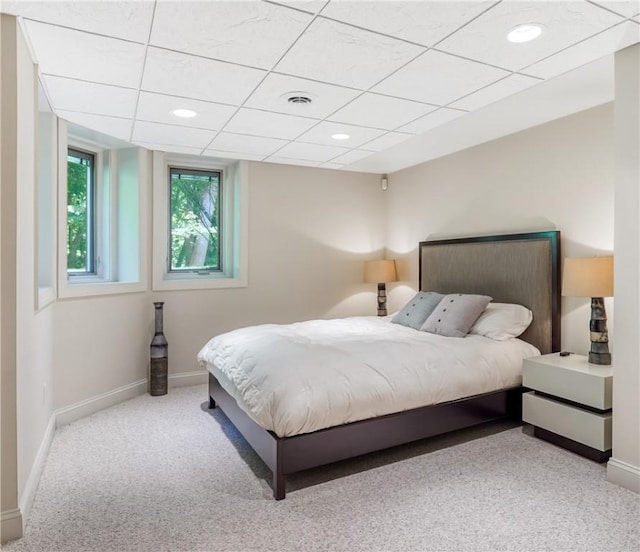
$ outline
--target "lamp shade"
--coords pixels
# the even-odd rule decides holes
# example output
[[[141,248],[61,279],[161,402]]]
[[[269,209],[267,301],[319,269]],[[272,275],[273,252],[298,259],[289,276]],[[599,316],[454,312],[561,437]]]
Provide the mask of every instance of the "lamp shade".
[[[562,293],[563,296],[585,297],[609,297],[613,296],[613,257],[587,257],[585,258],[566,258],[564,262]]]
[[[368,283],[383,283],[397,281],[397,274],[394,260],[380,260],[376,261],[369,261],[365,262],[364,275],[364,281]]]

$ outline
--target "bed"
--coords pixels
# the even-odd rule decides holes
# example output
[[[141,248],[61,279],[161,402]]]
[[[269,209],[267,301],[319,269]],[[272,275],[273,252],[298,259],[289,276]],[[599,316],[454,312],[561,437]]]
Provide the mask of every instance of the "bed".
[[[481,361],[491,340],[474,336],[461,339],[427,336],[377,317],[311,322],[283,326],[265,325],[228,333],[211,348],[208,343],[199,354],[199,361],[209,369],[209,408],[219,407],[273,473],[273,498],[284,499],[286,494],[285,480],[288,474],[425,438],[506,417],[520,418],[522,389],[519,361],[507,363],[512,367],[488,373]],[[533,321],[520,338],[509,344],[513,351],[500,350],[498,355],[519,358],[557,351],[560,346],[559,231],[423,241],[419,245],[419,288],[425,291],[436,290],[443,294],[474,294],[491,296],[495,302],[525,305],[533,314]],[[358,408],[352,408],[352,401],[340,402],[341,389],[332,387],[314,403],[305,402],[306,411],[297,416],[296,390],[279,410],[256,396],[271,396],[275,391],[264,377],[271,368],[288,371],[287,356],[293,364],[317,362],[323,378],[340,380],[377,360],[377,364],[363,383],[361,395],[371,397]],[[438,387],[440,371],[412,386],[410,378],[404,383],[385,372],[386,365],[397,364],[404,370],[389,365],[398,373],[405,371],[405,355],[425,341],[436,341],[447,350],[454,342],[460,344],[445,369],[451,373],[478,373],[477,381],[452,394],[444,386]],[[234,378],[234,366],[264,350],[259,360],[268,368],[249,382],[244,372]],[[386,399],[381,389],[387,387],[401,389],[407,387],[400,399]],[[464,366],[477,364],[477,371],[463,372],[469,367],[458,367],[457,358]],[[352,350],[364,358],[349,365]],[[317,353],[325,348],[330,353],[319,362]],[[315,384],[305,381],[303,389],[315,392]],[[348,372],[335,371],[333,364],[347,366]],[[363,343],[359,333],[376,336]],[[223,372],[217,365],[231,365],[231,371]],[[433,364],[447,364],[436,355]],[[286,342],[293,343],[291,349],[284,347]],[[429,403],[420,407],[423,397]],[[514,363],[519,373],[512,373]]]

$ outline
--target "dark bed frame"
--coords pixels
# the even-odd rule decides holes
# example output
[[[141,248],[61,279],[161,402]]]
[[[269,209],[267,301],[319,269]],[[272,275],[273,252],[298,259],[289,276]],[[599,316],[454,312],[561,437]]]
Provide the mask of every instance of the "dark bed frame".
[[[282,438],[261,427],[248,416],[211,373],[209,373],[209,408],[219,407],[273,473],[273,495],[278,501],[286,497],[285,481],[288,474],[487,422],[508,417],[520,419],[522,387],[518,387],[396,413],[295,436]],[[491,295],[495,302],[521,303],[533,311],[534,321],[521,338],[533,344],[544,354],[560,350],[560,306],[559,269],[560,233],[556,231],[425,241],[419,244],[420,290],[435,290],[441,293],[473,293]]]

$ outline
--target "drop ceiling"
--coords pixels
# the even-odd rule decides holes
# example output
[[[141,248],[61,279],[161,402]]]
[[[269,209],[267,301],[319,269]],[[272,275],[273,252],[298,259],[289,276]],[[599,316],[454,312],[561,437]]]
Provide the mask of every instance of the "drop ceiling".
[[[200,155],[375,172],[389,172],[612,99],[612,53],[640,41],[640,3],[636,1],[526,1],[520,0],[434,1],[303,0],[291,1],[173,1],[169,0],[101,1],[3,1],[2,11],[19,16],[39,67],[42,88],[53,111],[64,119],[118,139],[152,149]],[[516,44],[506,41],[507,32],[523,22],[540,24],[544,32],[533,42]],[[183,120],[172,114],[175,108],[192,109],[198,116]],[[292,95],[310,98],[310,104],[288,102]],[[335,140],[333,134],[348,134],[349,139]]]

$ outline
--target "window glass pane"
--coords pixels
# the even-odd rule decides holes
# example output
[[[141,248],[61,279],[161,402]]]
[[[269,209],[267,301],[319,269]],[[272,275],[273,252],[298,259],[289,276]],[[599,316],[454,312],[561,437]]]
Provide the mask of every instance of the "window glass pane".
[[[221,172],[200,171],[172,168],[170,172],[170,270],[221,270],[220,253],[221,234],[220,215]]]
[[[94,156],[85,152],[69,149],[67,163],[67,269],[69,273],[94,273],[93,250],[94,231],[93,226],[94,167]]]

